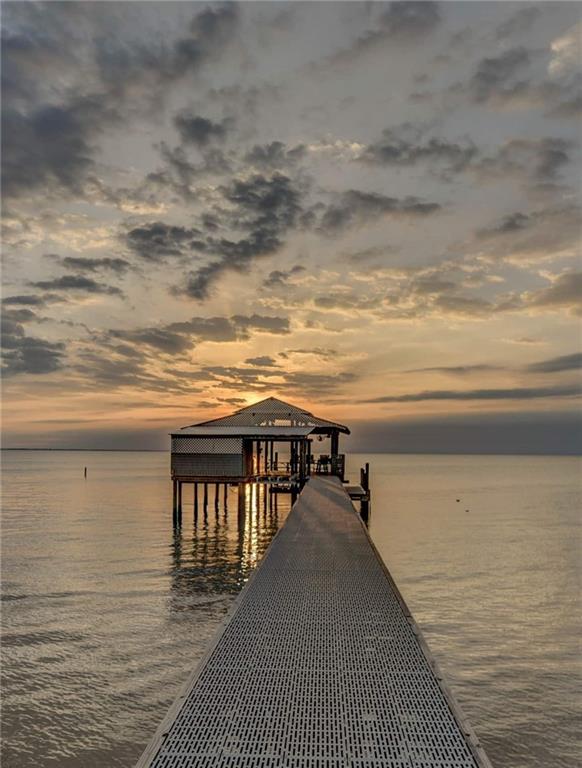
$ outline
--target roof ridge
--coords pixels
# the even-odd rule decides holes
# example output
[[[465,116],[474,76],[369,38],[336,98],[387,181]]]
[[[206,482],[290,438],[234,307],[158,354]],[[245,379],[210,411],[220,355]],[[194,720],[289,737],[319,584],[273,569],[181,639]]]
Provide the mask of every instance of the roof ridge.
[[[244,425],[238,419],[245,419],[245,415],[249,413],[249,417],[260,417],[264,414],[276,420],[288,417],[301,417],[306,423],[310,421],[315,424],[335,426],[349,433],[348,428],[338,423],[317,417],[310,411],[273,396],[270,396],[261,400],[238,409],[227,415],[188,425],[182,428],[214,426],[233,424]]]

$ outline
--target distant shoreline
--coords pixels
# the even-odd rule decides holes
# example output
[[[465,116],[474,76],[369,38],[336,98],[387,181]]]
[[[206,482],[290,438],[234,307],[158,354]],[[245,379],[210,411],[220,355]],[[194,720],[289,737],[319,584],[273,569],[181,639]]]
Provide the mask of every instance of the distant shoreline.
[[[494,452],[462,451],[454,452],[450,451],[436,452],[402,451],[368,451],[361,450],[346,452],[352,455],[392,455],[415,456],[502,456],[513,457],[517,456],[562,457],[582,457],[582,452],[510,452]],[[169,453],[169,449],[133,449],[111,448],[37,448],[15,447],[1,447],[0,452],[22,452],[26,451],[31,452],[104,452],[139,453],[143,452],[154,453]]]

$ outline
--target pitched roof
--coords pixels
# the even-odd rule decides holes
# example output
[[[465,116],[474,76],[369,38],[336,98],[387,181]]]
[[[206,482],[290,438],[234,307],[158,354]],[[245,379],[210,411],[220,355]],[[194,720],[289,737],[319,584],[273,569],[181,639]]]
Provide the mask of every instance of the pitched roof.
[[[312,427],[315,432],[337,429],[347,435],[351,432],[347,426],[314,416],[311,412],[273,397],[269,397],[263,400],[240,409],[230,415],[181,428],[185,430],[194,427],[211,426],[237,426],[244,427],[261,426],[284,427]]]

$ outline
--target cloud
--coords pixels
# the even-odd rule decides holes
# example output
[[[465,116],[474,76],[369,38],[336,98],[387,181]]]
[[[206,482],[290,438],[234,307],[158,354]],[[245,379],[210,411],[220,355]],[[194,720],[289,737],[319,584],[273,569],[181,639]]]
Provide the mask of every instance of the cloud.
[[[294,265],[290,270],[274,270],[270,272],[268,276],[263,282],[263,287],[268,288],[279,288],[287,286],[289,279],[295,275],[300,274],[306,271],[306,268],[300,265]]]
[[[506,177],[514,177],[536,182],[547,183],[555,181],[561,171],[569,165],[571,161],[570,151],[573,146],[572,142],[558,137],[544,137],[540,139],[510,139],[501,146],[494,155],[484,158],[473,164],[472,168],[481,178],[490,179]]]
[[[130,263],[124,259],[107,257],[94,258],[84,257],[74,257],[67,256],[57,260],[65,267],[81,272],[86,272],[95,273],[103,271],[109,271],[121,275],[126,273],[130,268]]]
[[[399,167],[413,166],[419,163],[424,162],[441,167],[448,173],[457,173],[466,169],[472,162],[478,154],[477,148],[469,139],[462,142],[453,142],[440,138],[422,138],[423,127],[405,124],[396,128],[388,128],[383,131],[382,138],[368,145],[357,159],[361,162],[373,165],[389,165]]]
[[[577,315],[582,316],[582,272],[567,272],[554,278],[551,285],[540,290],[531,292],[525,295],[525,304],[530,307],[537,308],[560,309],[564,308],[572,310]]]
[[[137,255],[148,261],[162,261],[167,257],[181,256],[192,250],[202,232],[198,229],[167,224],[157,221],[155,222],[147,223],[129,230],[125,236],[127,244]]]
[[[582,392],[582,385],[564,385],[551,387],[523,387],[499,389],[478,389],[461,391],[445,390],[437,390],[399,395],[378,397],[360,401],[364,403],[398,403],[407,402],[440,401],[509,400],[526,400],[544,398],[580,396]]]
[[[427,0],[403,0],[390,3],[378,18],[375,26],[358,37],[351,46],[338,52],[335,56],[331,57],[330,64],[345,61],[350,61],[358,57],[384,45],[405,45],[422,40],[434,30],[441,21],[441,15],[438,3]]]
[[[504,370],[501,366],[486,364],[470,364],[472,365],[448,366],[443,366],[409,369],[407,373],[431,372],[449,374],[455,376],[464,376],[476,373],[484,373],[492,371]]]
[[[233,123],[232,119],[226,118],[219,122],[214,122],[207,118],[193,114],[191,111],[185,110],[176,115],[174,119],[174,123],[180,134],[182,141],[187,144],[192,144],[198,147],[204,147],[213,142],[220,142],[224,141],[229,131],[232,129]]]
[[[2,111],[2,186],[4,198],[18,198],[40,189],[51,193],[57,190],[70,195],[78,196],[83,194],[86,181],[94,166],[91,141],[102,123],[115,121],[118,117],[113,110],[94,97],[80,97],[63,105],[43,105],[24,113],[6,103]]]
[[[453,91],[465,92],[474,104],[499,108],[527,108],[540,107],[545,110],[546,115],[554,117],[574,117],[579,114],[582,107],[582,80],[576,66],[572,67],[573,62],[579,60],[579,42],[574,42],[571,48],[566,41],[564,50],[569,50],[573,55],[561,56],[560,37],[551,44],[552,57],[545,76],[541,77],[532,75],[532,65],[540,61],[543,51],[529,51],[521,46],[508,49],[497,56],[483,58],[478,62],[475,72],[466,84],[455,87]],[[565,35],[563,40],[574,41],[577,33]]]
[[[275,359],[269,356],[257,356],[259,357],[248,358],[244,360],[245,364],[257,367],[276,367],[278,364]]]
[[[384,216],[389,216],[411,218],[419,218],[429,216],[440,211],[442,206],[433,202],[425,202],[416,197],[411,196],[400,199],[375,193],[352,189],[340,194],[337,201],[327,207],[321,218],[320,227],[322,231],[330,234],[340,232],[350,227],[357,227]]]
[[[307,155],[307,148],[304,144],[300,144],[293,147],[289,148],[281,141],[274,141],[270,143],[262,145],[255,145],[244,157],[245,162],[261,170],[282,170],[295,167]]]
[[[528,365],[527,370],[534,373],[553,373],[574,370],[578,370],[582,368],[582,353],[575,353],[567,355],[559,356]]]
[[[169,355],[181,354],[194,349],[197,344],[204,342],[223,343],[244,341],[250,339],[253,333],[267,333],[277,335],[287,335],[290,331],[288,318],[254,314],[252,315],[236,315],[229,317],[193,317],[188,320],[175,322],[164,325],[133,329],[112,329],[96,337],[97,342],[112,342],[116,344],[120,341],[134,345],[136,349],[152,348]],[[125,352],[116,345],[116,351]]]
[[[5,297],[2,301],[3,305],[8,306],[26,306],[43,307],[50,303],[59,302],[63,300],[61,296],[57,294],[21,294],[13,296]]]
[[[478,229],[475,233],[475,238],[481,249],[481,255],[493,259],[503,259],[510,262],[521,263],[528,260],[545,260],[563,256],[577,256],[579,251],[580,233],[580,210],[576,205],[568,204],[562,206],[543,208],[525,213],[518,211],[506,215],[491,225]]]
[[[469,82],[469,91],[475,103],[482,104],[501,102],[514,98],[525,87],[523,82],[516,79],[529,65],[532,57],[524,47],[517,47],[505,51],[496,57],[488,57],[480,60],[474,73]]]
[[[5,377],[22,373],[33,374],[48,374],[60,369],[64,366],[65,346],[64,342],[53,342],[26,334],[25,325],[38,319],[31,309],[2,309],[2,371]]]
[[[163,40],[149,39],[138,41],[127,31],[140,26],[140,8],[116,6],[104,16],[88,4],[64,7],[51,4],[16,4],[7,12],[3,32],[2,187],[5,198],[23,198],[34,194],[80,196],[91,195],[89,185],[96,183],[95,142],[107,129],[120,126],[151,109],[153,103],[164,99],[168,85],[196,72],[220,55],[230,43],[238,26],[239,9],[235,2],[208,6],[193,16],[187,32],[170,44]]]
[[[122,296],[123,294],[119,288],[100,283],[90,278],[83,276],[70,274],[49,280],[43,281],[29,282],[31,286],[39,288],[43,290],[65,292],[77,292],[91,294],[101,294]]]
[[[499,24],[496,30],[496,36],[498,40],[513,39],[517,35],[522,34],[526,34],[533,23],[539,18],[541,11],[539,7],[533,6],[528,6],[513,13],[503,22]]]
[[[198,252],[219,257],[189,274],[185,285],[176,286],[174,292],[201,301],[209,297],[212,287],[224,272],[246,270],[255,259],[276,253],[283,245],[282,236],[296,225],[302,213],[301,192],[289,177],[279,173],[268,176],[256,174],[246,179],[235,179],[229,185],[219,188],[224,200],[229,206],[228,210],[220,212],[225,222],[233,229],[249,233],[237,240],[208,235],[202,240],[196,242],[195,247]]]

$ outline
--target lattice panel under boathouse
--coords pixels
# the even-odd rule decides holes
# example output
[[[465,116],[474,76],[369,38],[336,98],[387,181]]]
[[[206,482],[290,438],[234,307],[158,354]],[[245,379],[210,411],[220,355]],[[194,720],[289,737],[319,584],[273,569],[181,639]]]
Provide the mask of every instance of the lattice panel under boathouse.
[[[243,441],[241,437],[177,437],[173,436],[172,441],[171,467],[174,476],[191,477],[236,477],[244,474]]]
[[[239,598],[216,641],[138,765],[156,768],[216,767],[243,768],[473,768],[491,766],[437,675],[404,603],[371,546],[368,536],[338,479],[311,478],[261,564]]]
[[[242,438],[233,436],[223,437],[177,437],[173,436],[171,446],[172,453],[233,454],[242,454]]]

